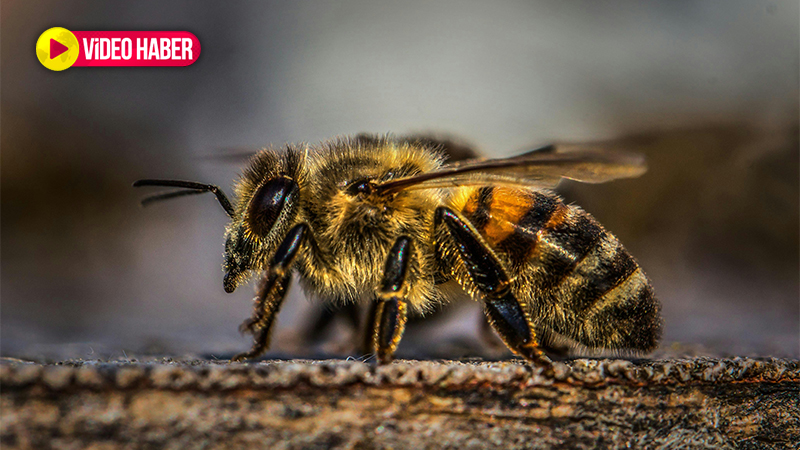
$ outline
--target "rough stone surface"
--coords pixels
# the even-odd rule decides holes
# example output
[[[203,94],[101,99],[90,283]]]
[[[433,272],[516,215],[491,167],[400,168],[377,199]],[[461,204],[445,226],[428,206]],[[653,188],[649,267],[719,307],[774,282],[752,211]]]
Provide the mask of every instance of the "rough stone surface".
[[[183,449],[220,448],[496,448],[798,448],[800,437],[800,362],[795,360],[738,358],[728,359],[698,358],[656,361],[599,359],[578,359],[556,364],[552,375],[518,361],[493,362],[401,361],[380,368],[354,360],[300,360],[231,364],[227,362],[170,358],[120,361],[68,361],[52,364],[31,363],[5,358],[0,365],[0,443],[3,449],[44,448],[86,448],[109,449],[148,448]]]

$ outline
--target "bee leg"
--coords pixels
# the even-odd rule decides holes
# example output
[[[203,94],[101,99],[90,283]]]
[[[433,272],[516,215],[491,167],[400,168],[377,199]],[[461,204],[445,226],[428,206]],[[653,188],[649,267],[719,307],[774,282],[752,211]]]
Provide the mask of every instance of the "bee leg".
[[[283,302],[291,280],[291,266],[308,233],[308,225],[300,224],[290,230],[278,248],[263,279],[256,297],[256,305],[253,317],[242,324],[240,331],[254,333],[254,344],[250,351],[238,354],[233,357],[231,361],[240,361],[257,357],[264,353],[268,349],[271,328],[275,318]]]
[[[408,282],[407,277],[412,248],[412,240],[406,236],[401,236],[396,241],[390,252],[385,265],[382,283],[370,312],[369,318],[372,328],[368,339],[369,351],[377,353],[378,364],[386,364],[390,362],[403,334],[407,317],[407,304],[405,298],[408,291]]]
[[[307,322],[302,333],[303,339],[306,344],[315,343],[321,340],[326,331],[330,328],[339,312],[339,310],[324,304],[321,309],[315,312],[315,316]]]
[[[360,354],[365,355],[375,354],[376,352],[375,336],[376,332],[375,330],[377,318],[379,301],[373,301],[370,305],[367,314],[363,333],[363,337],[360,348],[358,349]]]
[[[304,339],[307,343],[313,343],[322,339],[325,334],[335,322],[337,318],[341,318],[345,319],[348,327],[354,330],[354,334],[359,334],[360,326],[360,312],[357,304],[353,303],[346,303],[342,306],[333,306],[343,304],[338,301],[332,301],[331,304],[325,305],[316,313],[315,317],[308,321],[303,333]]]
[[[488,318],[485,314],[478,316],[478,329],[479,337],[486,347],[491,350],[492,354],[499,354],[506,351],[508,349],[499,338]]]
[[[484,297],[484,310],[489,322],[507,346],[515,353],[532,362],[549,365],[550,361],[539,347],[533,325],[525,311],[526,305],[518,300],[511,289],[511,282],[498,258],[484,242],[478,233],[470,224],[449,208],[439,207],[436,211],[434,220],[435,228],[444,227],[446,234],[452,241],[472,281]]]
[[[279,311],[291,280],[291,275],[286,275],[277,282],[268,276],[264,277],[255,300],[256,304],[254,316],[243,323],[240,327],[240,331],[244,333],[252,333],[254,337],[254,343],[250,351],[235,355],[231,360],[238,361],[255,358],[264,353],[269,347],[272,324]]]
[[[362,327],[362,310],[359,304],[355,303],[347,303],[341,310],[342,314],[347,321],[348,326],[351,328],[352,332],[349,351],[354,352],[360,352],[363,348],[361,347],[363,339],[361,337],[363,334],[361,329]]]

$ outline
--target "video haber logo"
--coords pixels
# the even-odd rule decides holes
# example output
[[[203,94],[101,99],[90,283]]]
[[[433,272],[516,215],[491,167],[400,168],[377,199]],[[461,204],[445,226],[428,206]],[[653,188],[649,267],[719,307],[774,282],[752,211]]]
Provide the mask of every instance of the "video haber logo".
[[[183,31],[70,31],[64,28],[57,27],[46,30],[39,38],[36,45],[36,51],[39,61],[50,70],[61,71],[73,66],[94,67],[108,66],[123,67],[175,67],[192,65],[198,58],[201,50],[199,40],[191,33]]]

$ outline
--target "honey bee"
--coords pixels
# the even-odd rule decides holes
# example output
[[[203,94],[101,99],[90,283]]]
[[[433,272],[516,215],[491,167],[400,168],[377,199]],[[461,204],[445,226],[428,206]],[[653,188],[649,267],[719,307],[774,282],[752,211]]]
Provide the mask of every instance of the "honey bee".
[[[233,362],[258,357],[268,349],[271,328],[289,287],[293,271],[297,271],[306,295],[312,298],[340,305],[355,304],[369,305],[367,343],[381,365],[390,362],[401,339],[409,312],[425,313],[463,293],[482,302],[487,321],[511,351],[533,363],[550,364],[540,342],[558,335],[589,349],[651,351],[657,347],[661,330],[660,305],[646,275],[617,239],[580,207],[566,204],[550,190],[563,178],[592,183],[639,176],[646,170],[642,156],[590,147],[548,146],[514,157],[498,159],[473,159],[445,164],[442,148],[433,140],[362,135],[337,139],[316,146],[290,145],[281,150],[264,150],[254,155],[235,187],[235,200],[232,204],[218,186],[178,180],[138,180],[133,186],[167,186],[181,189],[144,198],[143,204],[175,197],[212,192],[231,219],[225,233],[224,290],[230,293],[256,275],[261,275],[253,316],[240,327],[255,336],[251,350],[232,357]]]

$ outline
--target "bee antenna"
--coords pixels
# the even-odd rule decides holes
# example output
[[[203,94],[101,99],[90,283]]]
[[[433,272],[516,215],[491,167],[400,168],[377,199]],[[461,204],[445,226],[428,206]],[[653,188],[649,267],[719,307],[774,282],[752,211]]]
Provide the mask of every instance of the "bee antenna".
[[[224,193],[218,186],[189,181],[177,180],[142,179],[134,182],[133,187],[151,186],[172,187],[184,188],[180,190],[154,195],[145,198],[140,202],[144,206],[154,202],[183,196],[201,194],[207,192],[213,193],[226,213],[233,219],[235,213],[234,208]]]

